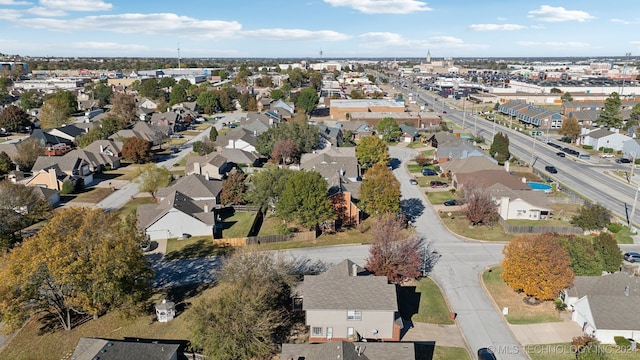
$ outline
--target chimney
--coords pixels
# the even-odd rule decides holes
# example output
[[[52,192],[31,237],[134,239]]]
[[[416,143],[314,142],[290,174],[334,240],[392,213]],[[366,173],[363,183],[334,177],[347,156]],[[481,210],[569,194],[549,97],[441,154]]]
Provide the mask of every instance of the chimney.
[[[352,276],[357,276],[358,271],[357,270],[357,266],[354,262],[354,264],[352,264]]]
[[[210,177],[208,171],[205,173],[205,178],[208,182],[210,179]]]
[[[201,167],[199,162],[195,162],[193,165],[194,173],[199,174],[197,175],[202,175],[201,172]]]
[[[630,288],[628,285],[626,286],[625,287],[625,296],[629,296]]]
[[[208,213],[209,211],[208,203],[207,205],[205,202],[203,209],[204,213]]]
[[[100,153],[104,153],[104,148],[102,144],[100,146]]]

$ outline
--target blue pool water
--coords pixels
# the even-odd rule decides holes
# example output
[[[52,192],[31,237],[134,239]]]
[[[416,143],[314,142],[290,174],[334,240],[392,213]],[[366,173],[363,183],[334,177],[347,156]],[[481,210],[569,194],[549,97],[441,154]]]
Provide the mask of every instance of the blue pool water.
[[[546,192],[544,193],[549,193],[552,191],[552,187],[549,185],[544,183],[536,182],[527,182],[527,185],[531,187],[533,191],[534,190],[538,190]]]

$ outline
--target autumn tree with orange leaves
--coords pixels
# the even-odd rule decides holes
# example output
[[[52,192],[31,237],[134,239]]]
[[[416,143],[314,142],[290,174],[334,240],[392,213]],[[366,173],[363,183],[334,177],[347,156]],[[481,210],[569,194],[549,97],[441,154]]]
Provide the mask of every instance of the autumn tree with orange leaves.
[[[568,253],[560,244],[554,234],[541,234],[532,236],[528,235],[519,236],[506,245],[503,251],[504,257],[501,265],[503,269],[502,278],[513,290],[524,293],[539,300],[551,300],[557,297],[562,290],[572,285],[575,276],[571,266],[571,260]]]

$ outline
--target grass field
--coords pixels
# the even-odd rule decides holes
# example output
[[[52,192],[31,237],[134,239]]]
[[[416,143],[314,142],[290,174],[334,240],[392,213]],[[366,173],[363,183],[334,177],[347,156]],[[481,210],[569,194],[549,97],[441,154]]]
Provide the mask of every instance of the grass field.
[[[420,300],[418,313],[412,316],[412,321],[434,324],[450,325],[455,323],[449,317],[451,312],[440,289],[436,283],[429,278],[423,278],[418,281],[415,291],[420,294]]]
[[[244,237],[248,236],[250,229],[256,215],[255,213],[251,212],[243,212],[237,211],[230,217],[224,218],[223,231],[223,238],[233,238]]]
[[[452,194],[448,191],[427,191],[426,196],[429,202],[433,205],[441,205],[446,201],[452,199],[459,199],[461,198],[457,197],[453,194]]]
[[[91,203],[95,204],[102,200],[108,196],[113,192],[110,188],[96,187],[92,187],[88,188],[85,188],[83,192],[79,193],[72,201],[73,202],[87,203]]]
[[[463,348],[453,347],[436,346],[432,360],[466,360],[471,359],[467,350]]]
[[[451,212],[451,216],[448,216],[448,212],[443,212],[440,214],[444,225],[454,233],[471,239],[491,241],[502,241],[507,242],[519,235],[506,233],[502,227],[498,224],[490,226],[481,225],[477,226],[470,226],[463,213],[459,211],[456,212]]]
[[[549,301],[533,306],[523,302],[525,295],[517,293],[508,286],[501,278],[502,271],[502,267],[494,267],[483,272],[482,277],[483,282],[489,293],[498,306],[499,309],[508,308],[508,313],[505,317],[508,322],[512,324],[530,324],[554,322],[561,321],[560,315],[555,309],[553,302]]]

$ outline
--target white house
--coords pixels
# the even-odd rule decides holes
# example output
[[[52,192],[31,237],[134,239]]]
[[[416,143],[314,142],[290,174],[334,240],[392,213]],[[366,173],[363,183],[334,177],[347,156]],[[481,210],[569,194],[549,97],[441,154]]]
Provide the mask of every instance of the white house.
[[[639,158],[640,156],[640,138],[634,138],[624,142],[622,148],[622,153],[625,158],[633,159],[634,158]]]
[[[492,195],[497,200],[500,217],[506,220],[512,219],[539,220],[549,219],[551,212],[551,208],[548,200],[542,192],[530,190],[512,190],[500,184],[488,188]]]
[[[628,136],[619,133],[619,129],[611,129],[609,130],[601,128],[600,129],[596,129],[582,135],[579,141],[582,145],[589,145],[597,150],[601,148],[610,148],[616,151],[622,150],[623,144],[625,141],[632,140],[632,138]]]
[[[574,286],[564,292],[564,301],[572,311],[572,320],[582,327],[583,332],[595,335],[600,342],[607,344],[613,344],[615,335],[640,341],[640,313],[639,309],[640,291],[640,278],[621,272],[616,273],[600,276],[577,276],[574,280]]]

